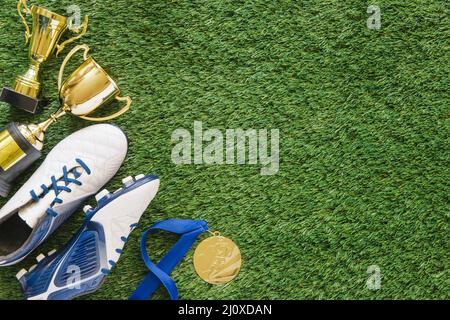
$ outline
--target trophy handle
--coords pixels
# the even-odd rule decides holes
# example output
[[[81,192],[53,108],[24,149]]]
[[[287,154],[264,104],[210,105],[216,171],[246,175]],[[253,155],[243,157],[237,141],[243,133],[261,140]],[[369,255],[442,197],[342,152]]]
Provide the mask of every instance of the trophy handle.
[[[80,28],[76,28],[70,29],[72,32],[77,33],[77,35],[67,40],[60,44],[57,44],[56,47],[57,51],[56,52],[56,56],[57,56],[64,50],[66,46],[82,37],[86,34],[89,20],[89,16],[85,16],[85,18],[81,26],[82,28],[81,33],[79,29]],[[22,0],[25,1],[27,0]]]
[[[102,122],[111,120],[116,118],[120,116],[129,110],[132,103],[132,100],[130,96],[125,97],[115,96],[116,100],[126,102],[126,105],[119,111],[109,116],[103,117],[96,117],[78,116],[82,119],[95,122]]]
[[[25,37],[26,45],[31,37],[31,34],[30,29],[23,13],[27,14],[31,14],[31,10],[28,7],[26,0],[19,0],[17,7],[18,13],[25,27]]]
[[[74,54],[81,50],[84,50],[83,58],[85,61],[89,58],[88,55],[90,49],[87,45],[83,44],[84,45],[79,45],[73,48],[68,54],[65,58],[60,68],[59,74],[58,77],[58,91],[60,91],[62,86],[62,79],[64,74],[65,68],[70,59],[72,58]]]

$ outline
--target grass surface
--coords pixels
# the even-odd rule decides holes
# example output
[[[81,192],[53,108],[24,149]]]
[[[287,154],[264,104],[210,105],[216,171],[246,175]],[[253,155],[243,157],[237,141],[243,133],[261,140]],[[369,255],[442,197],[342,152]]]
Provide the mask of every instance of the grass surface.
[[[141,220],[141,227],[133,233],[117,266],[99,291],[85,299],[126,299],[147,272],[138,251],[139,236],[144,228],[161,219],[174,218],[205,218],[213,230],[218,230],[238,242],[244,259],[242,271],[234,281],[224,286],[210,286],[197,277],[192,264],[193,249],[173,273],[182,299],[426,299],[449,298],[449,124],[448,5],[443,1],[272,1],[208,0],[173,1],[77,0],[76,4],[91,18],[88,34],[79,42],[88,44],[97,60],[110,71],[125,95],[131,95],[134,100],[132,110],[116,121],[128,134],[130,141],[129,155],[119,173],[108,185],[109,190],[119,189],[123,176],[140,173],[158,173],[162,182],[160,192]],[[280,130],[280,172],[274,176],[260,176],[260,166],[225,165],[221,166],[190,165],[176,166],[171,162],[171,133],[178,128],[193,129],[194,120],[203,121],[204,128],[264,128]],[[27,48],[23,42],[23,28],[14,9],[17,1],[3,0],[0,9],[0,84],[9,86],[15,77],[27,64]],[[20,286],[14,276],[19,269],[33,265],[35,255],[63,245],[81,225],[81,210],[26,260],[15,266],[0,269],[0,299],[21,299]],[[27,123],[42,120],[58,108],[56,77],[63,56],[48,61],[42,75],[46,96],[52,101],[43,114],[33,117],[0,105],[0,126],[13,120]],[[73,117],[67,117],[48,131],[46,152],[67,135],[89,124]],[[158,233],[149,244],[152,258],[160,257],[177,238]],[[383,275],[381,291],[366,289],[367,267],[378,264]],[[367,30],[368,4],[377,4],[381,7],[382,27],[380,31]],[[61,13],[74,1],[31,1]],[[164,299],[168,296],[161,289],[153,299]],[[80,59],[70,65],[73,70]]]

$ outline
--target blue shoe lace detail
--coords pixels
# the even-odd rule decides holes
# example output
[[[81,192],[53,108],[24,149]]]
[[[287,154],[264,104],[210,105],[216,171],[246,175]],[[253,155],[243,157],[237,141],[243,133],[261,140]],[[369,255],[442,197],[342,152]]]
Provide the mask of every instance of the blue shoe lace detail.
[[[109,260],[108,262],[111,266],[111,268],[110,269],[104,268],[101,269],[101,272],[106,275],[108,275],[111,271],[111,270],[116,264],[117,263],[112,260]],[[129,238],[122,236],[121,239],[124,244],[126,244],[129,240]],[[138,227],[138,224],[136,223],[131,225],[130,226],[131,231]],[[124,253],[123,252],[123,250],[119,248],[116,248],[115,251],[120,254]]]
[[[55,198],[48,209],[46,211],[47,214],[52,217],[55,217],[59,214],[51,208],[55,204],[60,204],[64,201],[57,196],[64,191],[69,193],[73,190],[68,186],[72,183],[80,187],[83,183],[77,180],[82,174],[74,169],[72,172],[75,178],[71,178],[68,176],[69,172],[66,165],[65,167],[64,165],[63,170],[62,182],[66,185],[58,185],[58,181],[55,176],[51,176],[51,183],[50,188],[43,184],[41,188],[43,192],[39,197],[34,190],[30,190],[30,194],[33,200],[37,202],[43,197],[53,190],[55,194]],[[85,171],[88,175],[92,174],[90,168],[82,160],[77,158],[76,161]]]

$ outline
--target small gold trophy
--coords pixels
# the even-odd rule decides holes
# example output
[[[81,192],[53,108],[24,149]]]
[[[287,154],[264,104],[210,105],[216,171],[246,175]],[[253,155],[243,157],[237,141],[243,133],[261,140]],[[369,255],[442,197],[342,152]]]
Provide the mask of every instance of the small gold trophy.
[[[70,113],[83,119],[96,122],[114,119],[129,110],[132,101],[131,97],[120,97],[120,90],[114,81],[98,63],[88,54],[90,49],[87,45],[79,45],[70,52],[62,63],[58,79],[58,87],[61,104],[61,108],[48,119],[40,124],[23,125],[12,123],[0,131],[0,196],[7,197],[12,181],[29,166],[40,157],[44,139],[44,134],[48,127],[65,114]],[[115,99],[125,103],[124,107],[119,111],[109,116],[103,117],[90,117],[89,115],[105,104]],[[62,79],[65,67],[74,54],[84,49],[84,61],[63,83]]]
[[[88,17],[86,16],[81,28],[69,26],[67,18],[40,7],[33,5],[29,10],[26,0],[19,0],[17,7],[20,17],[25,27],[25,39],[27,44],[30,40],[29,55],[31,63],[27,72],[22,75],[17,77],[12,88],[4,88],[0,96],[0,100],[8,103],[16,107],[35,114],[38,106],[41,89],[41,85],[39,81],[39,75],[40,65],[48,59],[56,48],[56,56],[69,44],[82,37],[87,32]],[[61,37],[67,29],[78,34],[76,36],[59,44],[58,43]],[[32,33],[23,14],[23,13],[31,15],[32,19]]]

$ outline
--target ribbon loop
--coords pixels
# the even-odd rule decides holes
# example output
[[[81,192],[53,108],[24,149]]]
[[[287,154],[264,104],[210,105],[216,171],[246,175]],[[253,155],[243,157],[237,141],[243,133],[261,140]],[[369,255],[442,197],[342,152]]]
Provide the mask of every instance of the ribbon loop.
[[[174,281],[170,276],[171,272],[187,253],[199,236],[208,230],[208,226],[206,220],[189,220],[171,219],[158,222],[143,232],[141,239],[141,255],[146,265],[150,271],[129,298],[131,300],[147,300],[161,284],[166,288],[172,300],[178,300],[178,290]],[[145,243],[149,232],[157,229],[182,235],[177,242],[161,260],[156,265],[150,260]]]

